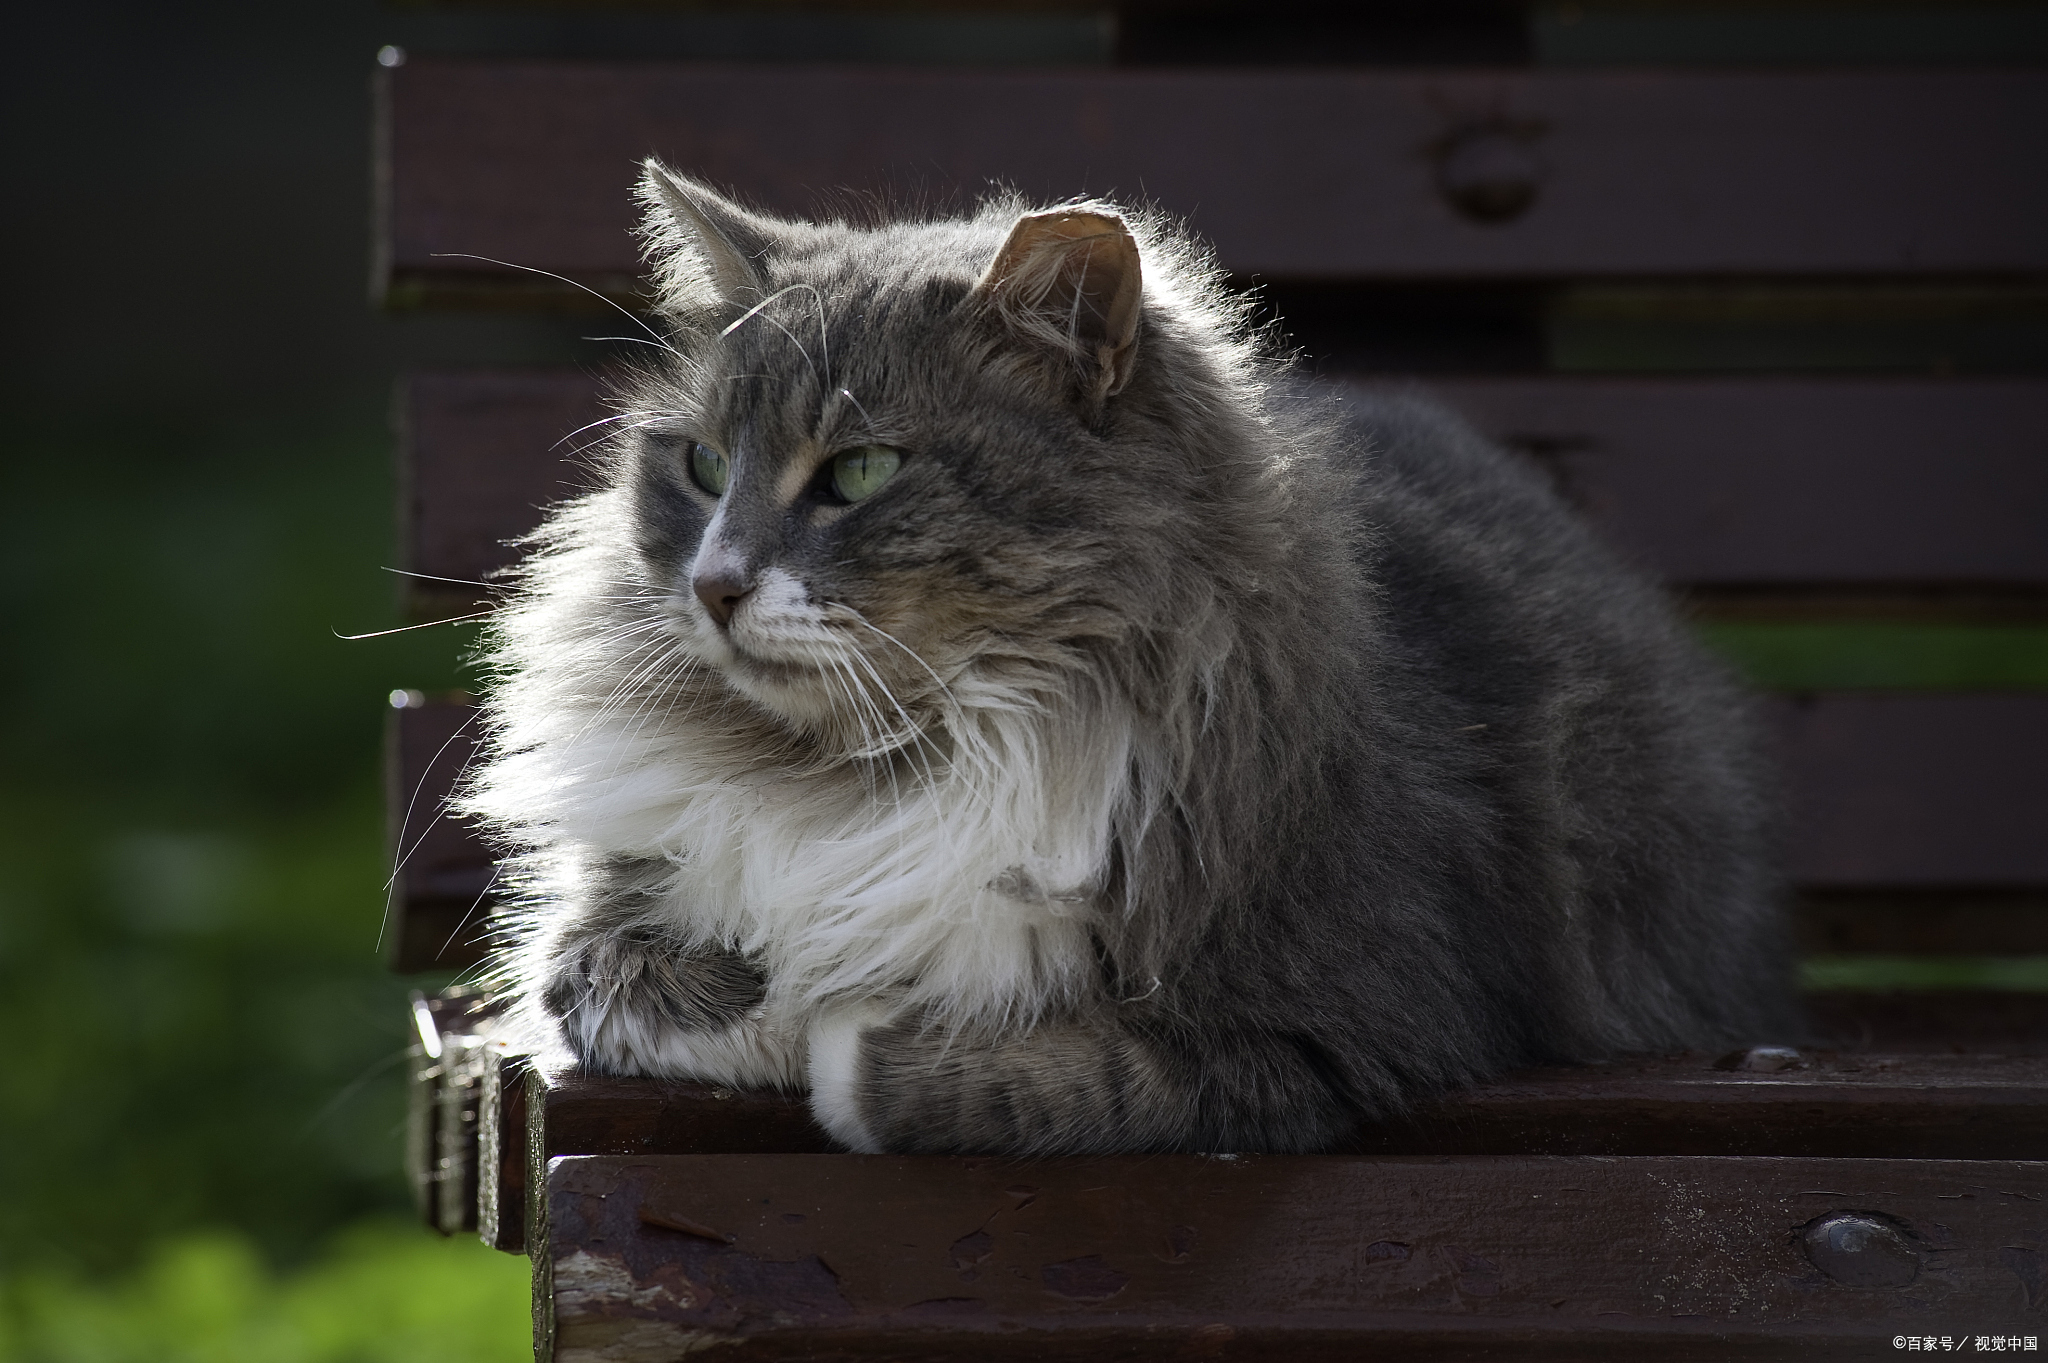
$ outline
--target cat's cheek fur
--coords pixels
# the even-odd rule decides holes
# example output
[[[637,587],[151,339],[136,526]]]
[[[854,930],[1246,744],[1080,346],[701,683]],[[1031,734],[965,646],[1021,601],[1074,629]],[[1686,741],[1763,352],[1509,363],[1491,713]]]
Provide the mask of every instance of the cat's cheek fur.
[[[808,1033],[808,1067],[811,1110],[816,1121],[837,1141],[857,1153],[880,1153],[882,1146],[861,1115],[863,1036],[889,1022],[890,1011],[879,1002],[865,1001],[827,1005],[811,1023]]]

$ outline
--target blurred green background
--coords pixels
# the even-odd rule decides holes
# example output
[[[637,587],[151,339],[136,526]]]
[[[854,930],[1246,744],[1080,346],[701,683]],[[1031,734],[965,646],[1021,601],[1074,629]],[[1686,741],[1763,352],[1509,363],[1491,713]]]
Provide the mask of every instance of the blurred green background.
[[[0,802],[0,1019],[14,1056],[0,1091],[0,1142],[10,1193],[0,1204],[0,1361],[515,1360],[528,1349],[524,1262],[413,1228],[398,1168],[405,988],[377,951],[386,871],[377,761],[387,692],[461,685],[464,628],[441,626],[351,644],[335,636],[396,627],[388,384],[398,367],[434,362],[601,362],[578,319],[512,316],[379,318],[366,305],[368,71],[382,43],[461,50],[872,57],[1105,61],[1102,21],[653,17],[580,25],[542,13],[380,10],[362,0],[186,4],[83,2],[16,17],[3,93],[18,207],[4,221],[9,308],[0,625],[7,641]],[[1695,57],[1800,60],[1892,42],[1883,60],[2048,56],[2048,25],[2011,6],[1962,11],[1916,31],[1893,5],[1816,31],[1809,6],[1775,26],[1771,14],[1539,12],[1534,54],[1559,63]],[[1764,683],[1781,687],[2048,686],[2048,632],[2034,626],[1857,626],[1717,625],[1709,637]],[[1783,362],[1784,338],[1689,345],[1681,324],[1564,305],[1553,321],[1553,363],[1570,368],[1653,339],[1714,369],[1747,352]],[[1954,343],[1909,330],[1873,362],[1860,332],[1858,367],[1954,370]],[[2039,307],[1967,353],[1991,370],[2040,364]]]

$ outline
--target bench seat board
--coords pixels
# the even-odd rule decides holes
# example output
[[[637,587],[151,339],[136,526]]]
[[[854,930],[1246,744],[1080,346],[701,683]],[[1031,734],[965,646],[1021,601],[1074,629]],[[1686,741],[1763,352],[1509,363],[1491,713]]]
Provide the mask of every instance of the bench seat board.
[[[535,1238],[544,1360],[668,1360],[716,1344],[719,1358],[1346,1358],[1520,1358],[1659,1357],[1684,1359],[1869,1357],[1895,1334],[2039,1333],[2043,1255],[2048,1253],[2048,1165],[2017,1161],[1663,1158],[1132,1157],[1022,1161],[963,1158],[756,1154],[570,1157],[551,1161]],[[1860,1217],[1861,1237],[1830,1237],[1822,1223],[1844,1213]]]
[[[2048,1155],[2048,1056],[1857,1054],[1810,1049],[1797,1067],[1772,1073],[1725,1068],[1709,1055],[1637,1057],[1605,1064],[1526,1071],[1427,1103],[1405,1120],[1363,1130],[1349,1149],[1376,1155],[1738,1155],[2000,1159]],[[549,1157],[594,1154],[822,1153],[834,1149],[801,1100],[761,1091],[731,1091],[693,1083],[569,1074],[529,1077],[523,1101],[535,1105]]]
[[[777,211],[818,210],[842,187],[944,201],[1003,180],[1042,200],[1115,193],[1190,215],[1233,272],[1281,278],[1366,278],[2025,273],[2048,269],[2048,180],[2019,169],[2048,162],[2048,74],[2023,70],[1749,73],[1481,70],[973,70],[417,59],[381,76],[382,277],[389,283],[522,284],[504,266],[440,255],[463,252],[621,288],[641,272],[629,231],[635,162],[649,153]],[[1476,220],[1444,193],[1474,136],[1490,140],[1472,158],[1491,166],[1526,161],[1535,199],[1512,221]]]
[[[2024,1054],[1999,1054],[2002,1038],[1980,1037],[1976,1053],[1887,1053],[1808,1047],[1792,1069],[1753,1072],[1708,1055],[1643,1056],[1596,1065],[1528,1070],[1426,1102],[1400,1120],[1362,1128],[1343,1153],[1383,1156],[1749,1156],[1831,1158],[2027,1159],[2048,1152],[2048,1069],[2037,1004],[2033,1014],[2034,1045]],[[514,1250],[522,1245],[511,1209],[522,1204],[536,1150],[541,1157],[831,1153],[835,1148],[800,1098],[768,1091],[735,1091],[687,1082],[534,1071],[523,1061],[493,1052],[469,1101],[478,1111],[475,1180],[486,1242]],[[1951,1027],[1946,1037],[1955,1046],[1968,1040],[1967,1028]],[[1815,1020],[1824,1031],[1842,1020],[1823,1015]],[[442,1082],[468,1083],[459,1072]]]
[[[1724,379],[1456,378],[1422,386],[1468,416],[1487,434],[1536,458],[1611,544],[1649,572],[1707,598],[1876,595],[1892,605],[1918,594],[1936,609],[1944,597],[2039,616],[2048,606],[2048,381],[2037,379],[1897,380],[1784,378]],[[403,511],[409,570],[454,582],[414,581],[410,593],[423,614],[460,613],[486,594],[471,584],[517,561],[512,542],[538,525],[542,508],[592,484],[586,450],[604,438],[600,380],[575,371],[415,372],[399,395],[406,475]]]

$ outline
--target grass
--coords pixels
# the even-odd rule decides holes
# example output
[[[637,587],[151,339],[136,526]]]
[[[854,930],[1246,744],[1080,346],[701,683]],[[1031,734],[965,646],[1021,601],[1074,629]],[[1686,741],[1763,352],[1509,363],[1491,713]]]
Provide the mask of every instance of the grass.
[[[2048,625],[1914,624],[1866,622],[1817,624],[1708,622],[1700,627],[1704,638],[1759,686],[1780,691],[1883,689],[1972,690],[2048,690]]]
[[[249,1238],[220,1230],[187,1234],[164,1242],[133,1270],[104,1280],[48,1271],[19,1274],[0,1284],[0,1363],[512,1363],[531,1356],[526,1261],[486,1249],[471,1237],[444,1240],[404,1224],[375,1220],[353,1225],[335,1237],[317,1258],[293,1271],[278,1272]]]
[[[1909,991],[1948,990],[2023,992],[2048,992],[2048,957],[1926,957],[1870,955],[1811,957],[1801,963],[1801,987],[1810,992],[1845,991]]]

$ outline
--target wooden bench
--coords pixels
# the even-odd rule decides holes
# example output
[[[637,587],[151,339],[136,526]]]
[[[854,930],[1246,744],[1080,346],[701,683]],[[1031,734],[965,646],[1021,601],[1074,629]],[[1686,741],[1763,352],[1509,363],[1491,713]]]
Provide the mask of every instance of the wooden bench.
[[[1820,1044],[1797,1055],[1673,1056],[1522,1075],[1444,1099],[1329,1156],[1000,1160],[835,1155],[797,1102],[683,1084],[536,1076],[487,1041],[482,1000],[458,990],[420,1001],[411,1155],[429,1220],[534,1257],[538,1358],[669,1359],[714,1343],[730,1358],[1465,1357],[1867,1357],[1896,1337],[2048,1334],[2048,1014],[2034,994],[1815,995]],[[632,162],[648,151],[772,208],[801,213],[837,185],[970,193],[991,176],[1051,198],[1083,190],[1143,195],[1192,216],[1236,273],[1265,280],[1325,367],[1346,381],[1381,381],[1447,349],[1384,319],[1445,311],[1525,320],[1590,287],[1767,311],[1820,297],[1871,309],[2048,275],[2048,76],[2022,71],[1729,73],[1117,69],[1045,72],[419,60],[383,75],[379,279],[393,304],[574,306],[581,296],[532,267],[631,303],[639,270],[627,232]],[[1600,529],[1710,618],[2048,620],[2048,381],[2040,377],[1556,375],[1435,373],[1438,394],[1548,469]],[[2040,954],[2048,935],[2048,696],[1833,693],[1776,697],[1806,949],[1939,956]],[[419,372],[401,387],[411,601],[422,618],[466,613],[541,506],[579,485],[573,433],[599,414],[597,381],[576,372]],[[399,708],[392,727],[399,970],[473,963],[490,910],[491,856],[461,827],[426,819],[469,755],[466,705],[452,699]],[[1483,324],[1449,353],[1512,354]]]

